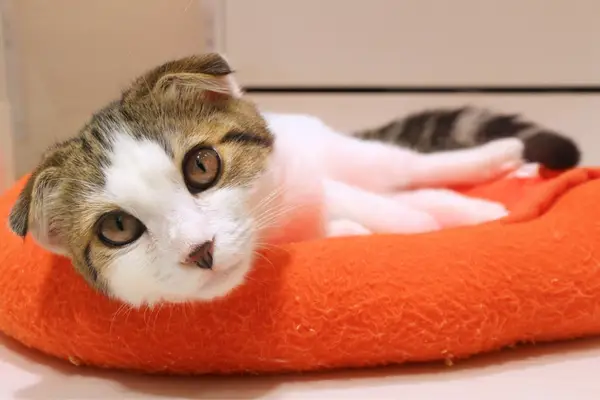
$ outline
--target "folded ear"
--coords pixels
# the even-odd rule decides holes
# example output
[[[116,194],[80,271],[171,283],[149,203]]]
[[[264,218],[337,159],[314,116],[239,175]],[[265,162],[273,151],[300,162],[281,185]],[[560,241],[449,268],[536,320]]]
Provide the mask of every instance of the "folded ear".
[[[61,170],[60,166],[65,144],[59,147],[52,149],[28,179],[26,184],[12,208],[9,217],[9,227],[18,236],[25,237],[29,232],[40,245],[57,254],[64,254],[66,247],[64,241],[64,229],[62,225],[61,208],[59,195],[61,182]]]
[[[224,57],[216,53],[211,53],[202,55],[192,56],[169,62],[157,67],[136,79],[132,85],[123,95],[123,101],[134,101],[150,95],[159,99],[172,99],[183,98],[187,96],[195,96],[204,93],[220,96],[227,96],[235,98],[241,97],[242,93],[241,89],[233,77],[233,72]]]

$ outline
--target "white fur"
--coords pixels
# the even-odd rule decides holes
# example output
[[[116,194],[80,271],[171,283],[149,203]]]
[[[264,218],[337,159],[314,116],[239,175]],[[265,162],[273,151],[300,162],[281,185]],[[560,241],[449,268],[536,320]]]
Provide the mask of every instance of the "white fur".
[[[476,184],[499,177],[519,167],[522,163],[523,144],[521,140],[513,138],[497,140],[481,147],[423,155],[394,145],[364,141],[336,132],[318,119],[307,115],[277,114],[264,113],[265,117],[276,136],[278,143],[293,143],[278,150],[289,149],[289,154],[279,155],[283,159],[301,159],[312,168],[307,174],[313,183],[322,182],[324,193],[327,231],[329,235],[334,236],[374,233],[410,233],[431,231],[444,227],[475,224],[497,219],[505,216],[509,213],[501,204],[467,197],[446,189],[411,191],[399,196],[397,192],[412,188],[439,187],[453,185]],[[305,185],[304,180],[291,181],[297,185]]]
[[[499,204],[468,198],[446,190],[417,191],[398,194],[401,189],[443,186],[449,184],[476,183],[493,178],[517,167],[521,163],[522,143],[517,139],[507,139],[477,148],[427,155],[422,155],[390,145],[362,141],[336,132],[318,119],[310,116],[265,113],[264,116],[276,138],[274,150],[267,171],[249,187],[212,189],[197,195],[190,194],[184,183],[179,168],[158,144],[116,131],[109,166],[105,171],[106,185],[100,200],[111,203],[139,218],[147,228],[147,232],[136,242],[119,250],[103,273],[112,294],[132,305],[153,304],[162,301],[178,302],[211,299],[225,295],[241,284],[250,268],[256,252],[264,242],[274,244],[312,239],[328,235],[333,236],[389,232],[400,233],[426,232],[444,227],[484,222],[506,215],[506,210]],[[182,261],[193,246],[215,237],[214,269],[208,270],[183,265]]]

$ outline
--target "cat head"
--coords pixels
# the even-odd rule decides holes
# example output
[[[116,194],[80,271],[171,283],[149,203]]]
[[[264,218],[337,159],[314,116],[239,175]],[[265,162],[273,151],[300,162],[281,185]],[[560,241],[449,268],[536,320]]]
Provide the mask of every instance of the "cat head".
[[[11,212],[9,222],[11,229],[22,238],[30,233],[39,244],[55,253],[69,257],[75,267],[94,288],[134,306],[164,301],[175,302],[209,299],[224,295],[242,283],[251,265],[258,238],[261,206],[275,188],[268,178],[270,156],[273,150],[273,137],[255,106],[243,98],[226,61],[216,53],[171,61],[152,70],[135,80],[119,99],[95,114],[77,136],[49,149],[30,177]]]

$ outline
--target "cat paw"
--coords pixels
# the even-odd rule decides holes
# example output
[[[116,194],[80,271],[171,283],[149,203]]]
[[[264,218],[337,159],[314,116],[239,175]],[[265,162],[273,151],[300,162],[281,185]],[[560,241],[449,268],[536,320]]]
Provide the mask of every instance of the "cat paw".
[[[540,176],[539,171],[539,164],[535,163],[528,163],[523,165],[519,168],[512,172],[509,177],[513,178],[524,179],[528,179]]]
[[[330,237],[351,236],[368,235],[373,233],[360,224],[350,220],[344,219],[340,219],[332,221],[328,224],[327,231],[327,236]]]
[[[515,138],[507,138],[492,141],[482,146],[482,150],[486,159],[485,164],[485,176],[489,179],[495,178],[516,170],[524,164],[524,144],[522,140]]]
[[[462,222],[466,225],[474,225],[500,219],[509,215],[509,212],[503,204],[486,200],[472,199],[470,201],[471,205],[469,208],[467,213],[463,216],[464,220]]]

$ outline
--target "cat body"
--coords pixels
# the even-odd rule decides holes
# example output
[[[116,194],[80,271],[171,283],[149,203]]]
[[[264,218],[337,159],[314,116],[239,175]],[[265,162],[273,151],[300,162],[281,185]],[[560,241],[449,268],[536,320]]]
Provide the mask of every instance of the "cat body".
[[[261,113],[242,93],[232,78],[230,66],[219,55],[212,54],[173,61],[157,67],[133,82],[120,98],[95,114],[77,136],[50,149],[35,169],[10,213],[10,229],[23,238],[29,233],[46,249],[71,259],[75,268],[93,288],[135,307],[163,302],[207,301],[225,295],[243,283],[260,247],[329,236],[377,233],[415,233],[494,220],[508,214],[501,204],[465,197],[442,187],[483,182],[514,170],[523,163],[524,140],[509,137],[474,147],[426,155],[388,143],[340,134],[316,118],[308,116]]]
[[[366,141],[336,132],[317,118],[303,115],[275,114],[263,114],[275,137],[274,160],[281,160],[274,169],[286,172],[288,184],[279,186],[294,192],[281,208],[293,210],[317,202],[322,204],[323,221],[328,236],[376,233],[420,233],[454,226],[474,224],[496,219],[507,214],[505,208],[495,203],[466,197],[440,187],[480,183],[498,177],[515,169],[522,164],[523,143],[517,139],[511,138],[470,149],[426,155],[385,143]],[[285,241],[297,241],[297,238],[287,236]],[[299,196],[298,191],[303,191],[305,196]],[[403,192],[410,188],[410,193]],[[294,216],[289,220],[299,219]]]

